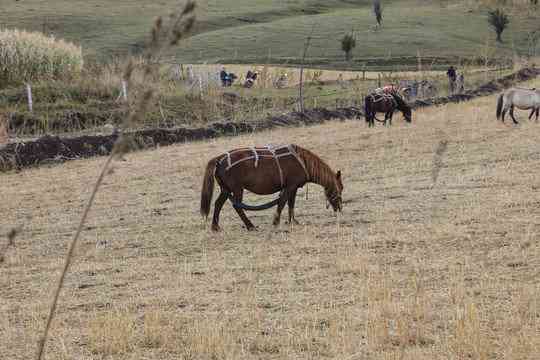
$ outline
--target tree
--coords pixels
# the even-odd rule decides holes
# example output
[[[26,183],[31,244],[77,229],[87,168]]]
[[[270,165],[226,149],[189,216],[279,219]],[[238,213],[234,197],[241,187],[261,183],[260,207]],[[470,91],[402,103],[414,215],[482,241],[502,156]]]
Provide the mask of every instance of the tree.
[[[341,48],[344,53],[345,53],[345,58],[348,62],[350,59],[352,50],[355,48],[356,44],[356,39],[353,33],[351,33],[343,36],[341,40]]]
[[[496,33],[498,42],[502,42],[501,35],[508,25],[510,21],[508,15],[501,9],[498,9],[489,11],[488,16],[488,23],[493,29]]]
[[[382,9],[380,0],[374,0],[373,3],[373,11],[376,18],[377,24],[379,26],[383,25],[382,24]]]

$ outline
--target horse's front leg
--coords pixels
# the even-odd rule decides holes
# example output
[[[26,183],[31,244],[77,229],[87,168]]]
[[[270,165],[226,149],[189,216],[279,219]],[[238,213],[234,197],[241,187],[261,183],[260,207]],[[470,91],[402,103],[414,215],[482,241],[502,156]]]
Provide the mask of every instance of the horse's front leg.
[[[514,114],[514,106],[511,106],[509,114],[511,117],[514,123],[515,124],[519,124],[517,120],[515,119]]]
[[[249,219],[245,213],[244,210],[238,207],[233,205],[233,207],[245,225],[247,230],[250,231],[255,229],[255,227],[251,221]],[[236,203],[241,203],[243,200],[243,189],[238,189],[233,192],[233,198]]]
[[[288,193],[287,189],[283,189],[280,195],[276,213],[274,217],[273,224],[274,226],[278,226],[280,222],[281,213],[284,207],[287,202],[289,194]]]
[[[293,224],[299,225],[299,222],[295,219],[294,212],[295,202],[297,191],[298,188],[296,188],[290,192],[288,199],[288,208],[289,224],[295,223]]]
[[[388,126],[391,126],[392,124],[392,119],[393,113],[394,112],[390,111],[385,114],[385,125],[386,127],[388,122]]]

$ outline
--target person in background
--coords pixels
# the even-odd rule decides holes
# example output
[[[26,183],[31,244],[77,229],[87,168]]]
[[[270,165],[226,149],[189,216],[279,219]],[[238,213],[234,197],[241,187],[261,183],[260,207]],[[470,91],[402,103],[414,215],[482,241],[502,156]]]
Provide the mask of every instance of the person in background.
[[[464,77],[463,73],[460,73],[457,79],[457,91],[460,95],[461,94],[464,92]]]
[[[227,72],[226,71],[225,67],[222,67],[220,74],[220,79],[223,87],[227,86],[229,80],[229,76]]]
[[[250,88],[253,86],[256,79],[258,75],[258,73],[257,71],[253,72],[250,70],[249,69],[246,75],[246,80],[244,84],[245,89],[246,88]]]
[[[450,66],[447,71],[447,74],[449,82],[449,93],[452,94],[453,94],[455,90],[456,80],[456,69],[452,66]]]

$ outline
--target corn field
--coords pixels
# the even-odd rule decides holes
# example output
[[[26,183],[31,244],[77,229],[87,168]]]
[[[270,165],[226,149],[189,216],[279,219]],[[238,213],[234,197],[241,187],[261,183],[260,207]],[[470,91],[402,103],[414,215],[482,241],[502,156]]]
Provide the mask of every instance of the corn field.
[[[29,81],[44,79],[52,79],[76,74],[81,71],[83,64],[83,59],[81,47],[68,42],[50,37],[38,32],[30,32],[4,29],[0,31],[0,81],[5,83]]]

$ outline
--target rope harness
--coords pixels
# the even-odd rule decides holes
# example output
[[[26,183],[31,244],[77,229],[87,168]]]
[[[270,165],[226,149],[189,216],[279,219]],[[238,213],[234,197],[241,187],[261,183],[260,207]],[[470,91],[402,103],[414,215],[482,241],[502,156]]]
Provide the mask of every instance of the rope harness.
[[[261,158],[269,158],[274,159],[279,173],[281,188],[285,187],[283,173],[279,160],[280,157],[293,156],[298,162],[304,170],[306,177],[306,181],[311,180],[305,164],[294,148],[292,144],[279,146],[267,145],[263,147],[254,147],[235,149],[226,153],[218,161],[219,164],[225,159],[227,163],[226,171],[245,161],[254,159],[254,167],[257,168]],[[278,198],[265,204],[254,206],[235,201],[231,193],[228,198],[233,204],[234,207],[246,210],[255,211],[264,210],[272,207],[278,204],[281,199],[284,195],[284,191],[282,190]],[[251,152],[252,154],[241,158],[233,162],[230,155],[240,152]],[[215,175],[216,167],[214,170],[214,177]]]
[[[245,161],[254,159],[254,167],[257,168],[261,158],[269,158],[274,160],[279,173],[281,187],[284,187],[284,177],[282,168],[279,161],[280,158],[288,156],[293,156],[298,162],[304,170],[308,182],[310,178],[304,161],[299,156],[292,144],[288,145],[283,145],[279,146],[267,145],[263,147],[253,147],[236,149],[225,153],[223,158],[219,161],[226,159],[227,163],[226,171]],[[231,155],[240,152],[250,152],[253,154],[241,158],[233,162],[231,158]]]
[[[396,100],[394,96],[387,93],[381,92],[374,92],[376,93],[371,93],[370,96],[373,103],[376,103],[385,100],[390,100],[395,108],[397,108],[398,105]]]
[[[394,108],[398,108],[398,104],[394,96],[387,92],[383,89],[376,89],[375,91],[369,94],[369,95],[373,104],[384,100],[388,100],[392,102],[392,105]],[[375,116],[377,115],[373,114],[373,118],[377,121],[383,123],[387,122],[384,120],[380,120]]]

